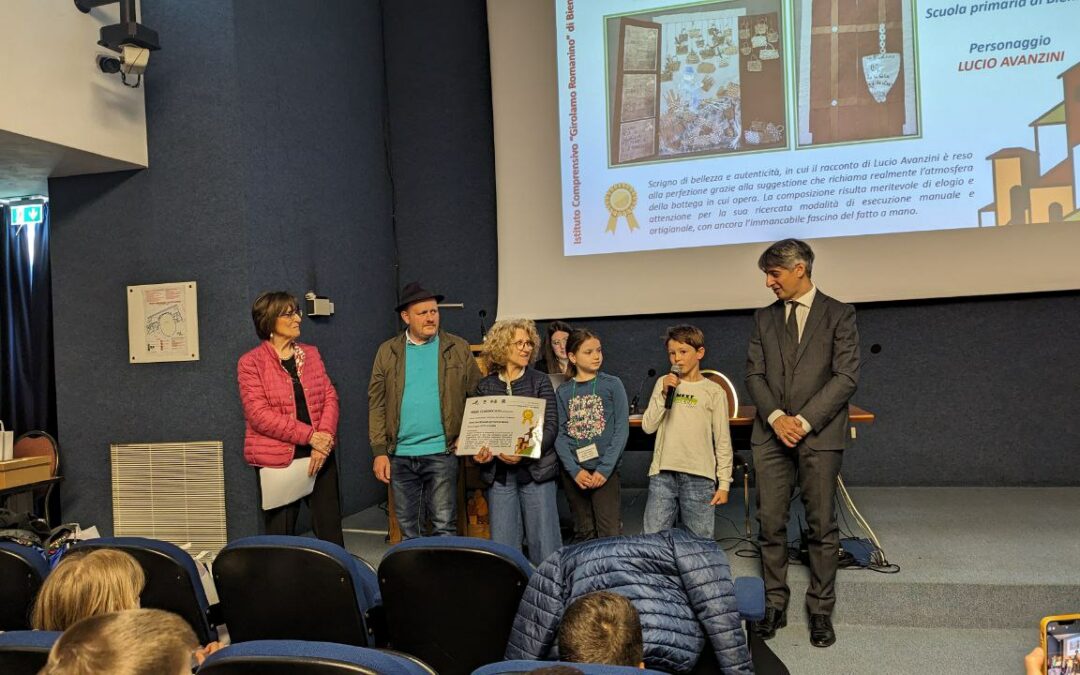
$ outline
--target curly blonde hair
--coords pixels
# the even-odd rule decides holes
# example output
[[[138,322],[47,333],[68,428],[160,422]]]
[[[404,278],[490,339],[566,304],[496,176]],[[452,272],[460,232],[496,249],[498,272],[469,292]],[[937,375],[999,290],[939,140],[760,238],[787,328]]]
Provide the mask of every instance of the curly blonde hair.
[[[504,319],[496,322],[487,333],[482,346],[481,355],[486,370],[490,373],[499,372],[505,369],[508,354],[514,340],[515,333],[519,329],[524,331],[533,345],[533,349],[530,355],[529,363],[534,363],[538,355],[540,340],[535,323],[529,319]]]
[[[114,549],[96,549],[85,553],[67,554],[45,580],[36,599],[31,618],[31,626],[37,630],[63,631],[81,619],[113,612],[139,608],[140,596],[145,584],[145,575],[141,566],[130,554]]]

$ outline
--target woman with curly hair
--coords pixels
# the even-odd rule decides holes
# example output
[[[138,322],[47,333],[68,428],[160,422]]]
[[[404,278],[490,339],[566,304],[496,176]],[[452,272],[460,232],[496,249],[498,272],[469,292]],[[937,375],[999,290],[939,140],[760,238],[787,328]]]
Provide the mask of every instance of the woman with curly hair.
[[[559,474],[559,464],[554,450],[557,422],[555,393],[547,375],[531,367],[541,343],[534,322],[527,319],[510,319],[497,321],[486,336],[481,354],[488,373],[480,382],[474,396],[525,396],[544,399],[546,402],[540,458],[534,459],[515,454],[494,455],[486,448],[473,458],[481,465],[481,476],[487,485],[492,540],[520,549],[523,540],[527,542],[529,560],[537,565],[562,545],[556,501],[556,479]]]

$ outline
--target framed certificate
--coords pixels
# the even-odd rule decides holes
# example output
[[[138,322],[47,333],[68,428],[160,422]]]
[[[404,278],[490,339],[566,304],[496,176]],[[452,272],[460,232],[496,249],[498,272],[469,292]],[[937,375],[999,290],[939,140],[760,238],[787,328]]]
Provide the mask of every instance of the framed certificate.
[[[467,399],[460,434],[458,438],[457,455],[474,456],[487,447],[493,455],[505,454],[533,458],[540,458],[546,405],[545,399],[519,396],[487,396]]]

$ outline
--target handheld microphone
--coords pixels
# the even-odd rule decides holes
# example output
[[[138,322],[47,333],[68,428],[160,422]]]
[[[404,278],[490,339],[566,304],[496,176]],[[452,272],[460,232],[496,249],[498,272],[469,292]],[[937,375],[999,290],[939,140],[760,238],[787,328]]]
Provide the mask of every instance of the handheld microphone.
[[[485,318],[487,314],[486,310],[482,309],[478,312],[480,320],[480,329],[481,341],[486,337],[486,331]]]
[[[665,409],[671,410],[675,397],[676,387],[671,387],[667,389],[665,401]],[[671,374],[673,374],[677,377],[681,375],[681,365],[676,364],[671,367]]]
[[[640,411],[638,406],[647,380],[650,379],[656,375],[656,370],[651,368],[647,370],[647,375],[642,378],[636,393],[631,402],[630,409],[631,414],[636,414]]]

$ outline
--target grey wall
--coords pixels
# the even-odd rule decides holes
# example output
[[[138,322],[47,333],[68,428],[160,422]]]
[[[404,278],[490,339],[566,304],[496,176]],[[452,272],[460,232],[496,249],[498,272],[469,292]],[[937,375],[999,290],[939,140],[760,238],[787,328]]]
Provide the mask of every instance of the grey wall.
[[[258,527],[255,474],[242,460],[243,419],[236,391],[236,359],[258,342],[250,321],[250,303],[261,290],[284,289],[300,294],[312,288],[336,301],[337,315],[327,320],[305,320],[302,338],[320,346],[338,388],[344,413],[339,431],[344,508],[349,513],[377,501],[366,438],[366,381],[376,345],[394,328],[384,308],[393,305],[393,242],[388,228],[390,203],[383,149],[383,76],[378,2],[345,0],[291,3],[144,0],[142,21],[161,33],[164,49],[154,55],[146,83],[150,169],[135,173],[51,180],[59,434],[65,454],[64,516],[111,529],[108,445],[116,441],[223,440],[230,537],[254,533]],[[127,365],[125,285],[190,280],[198,281],[201,359],[194,363]],[[318,41],[297,43],[295,35],[318,35]]]

